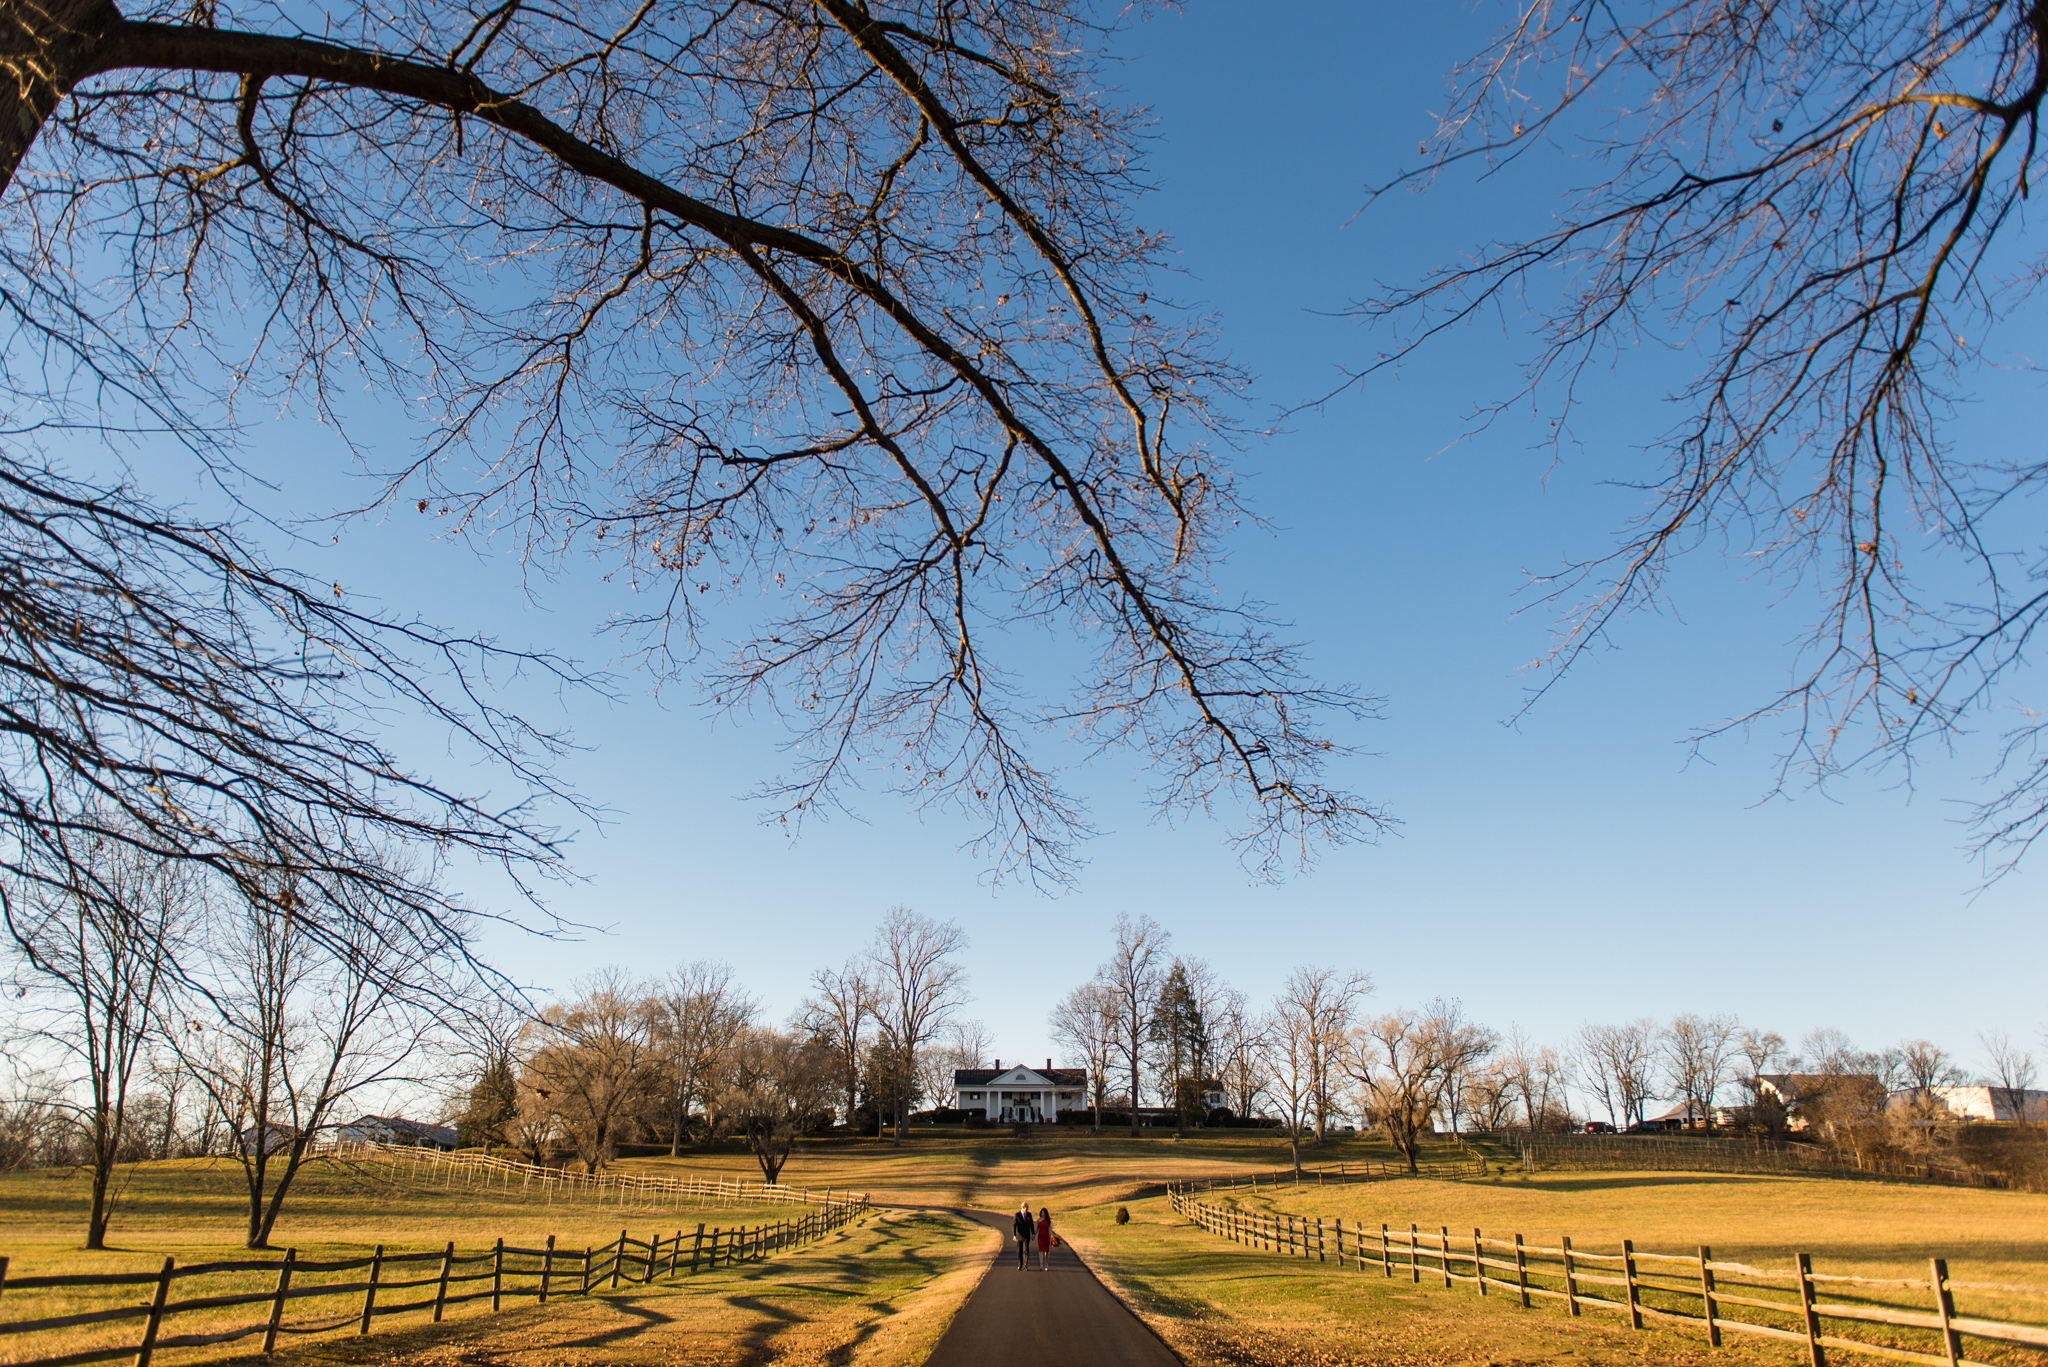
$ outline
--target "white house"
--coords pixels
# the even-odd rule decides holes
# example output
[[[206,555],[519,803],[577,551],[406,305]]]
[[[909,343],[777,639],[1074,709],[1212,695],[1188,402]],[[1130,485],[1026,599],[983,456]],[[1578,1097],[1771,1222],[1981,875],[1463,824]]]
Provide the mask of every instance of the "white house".
[[[1052,1122],[1061,1110],[1078,1110],[1084,1108],[1088,1094],[1088,1077],[1086,1068],[1054,1068],[1049,1058],[1042,1069],[1018,1065],[1005,1069],[998,1058],[993,1069],[955,1069],[955,1108],[982,1112],[991,1122]]]
[[[1984,1086],[1938,1086],[1928,1090],[1958,1119],[2007,1121],[2048,1119],[2048,1091],[2032,1089],[2013,1091],[2000,1087]],[[1910,1100],[1919,1095],[1913,1088],[1893,1093],[1893,1101]]]

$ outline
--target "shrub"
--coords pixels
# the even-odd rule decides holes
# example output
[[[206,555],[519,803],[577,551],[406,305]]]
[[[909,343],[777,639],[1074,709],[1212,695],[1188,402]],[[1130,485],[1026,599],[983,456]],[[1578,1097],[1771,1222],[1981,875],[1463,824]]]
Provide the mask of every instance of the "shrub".
[[[1118,1225],[1123,1225],[1129,1223],[1130,1217],[1127,1207],[1120,1206],[1116,1213],[1115,1220]]]

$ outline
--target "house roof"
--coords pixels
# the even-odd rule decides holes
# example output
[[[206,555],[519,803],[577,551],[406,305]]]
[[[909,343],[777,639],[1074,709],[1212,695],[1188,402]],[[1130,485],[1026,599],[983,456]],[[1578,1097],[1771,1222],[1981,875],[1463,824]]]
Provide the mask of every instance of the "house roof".
[[[1041,1068],[1013,1066],[999,1069],[956,1069],[954,1075],[956,1088],[987,1086],[999,1077],[1011,1074],[1026,1074],[1043,1079],[1054,1086],[1086,1086],[1088,1072],[1083,1068]]]
[[[455,1128],[433,1125],[393,1116],[372,1116],[366,1115],[359,1118],[354,1124],[359,1126],[380,1125],[393,1133],[453,1146],[459,1138]]]

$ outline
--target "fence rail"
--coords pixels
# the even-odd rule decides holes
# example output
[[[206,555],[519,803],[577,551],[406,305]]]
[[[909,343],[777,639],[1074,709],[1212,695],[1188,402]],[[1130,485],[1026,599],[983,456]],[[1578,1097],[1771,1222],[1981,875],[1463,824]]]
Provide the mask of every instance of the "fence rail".
[[[1812,1367],[1825,1367],[1829,1349],[1939,1367],[1991,1367],[1965,1353],[1965,1340],[2048,1349],[2048,1327],[1958,1315],[1953,1296],[1958,1290],[2047,1297],[2048,1290],[1951,1280],[1945,1259],[1932,1259],[1927,1281],[1815,1273],[1810,1253],[1798,1253],[1792,1270],[1772,1270],[1716,1259],[1704,1244],[1693,1254],[1654,1253],[1625,1240],[1614,1254],[1575,1248],[1567,1236],[1555,1246],[1528,1243],[1520,1233],[1504,1239],[1473,1229],[1469,1238],[1441,1225],[1434,1234],[1411,1223],[1406,1231],[1314,1216],[1253,1211],[1199,1199],[1234,1182],[1172,1183],[1167,1194],[1174,1210],[1207,1231],[1255,1249],[1410,1281],[1473,1286],[1478,1296],[1514,1296],[1525,1309],[1536,1299],[1558,1300],[1573,1318],[1591,1312],[1621,1316],[1638,1330],[1649,1320],[1697,1326],[1714,1348],[1728,1332],[1804,1344]],[[1824,1331],[1829,1320],[1892,1330],[1889,1343]],[[1879,1295],[1907,1290],[1922,1293],[1919,1308],[1887,1304]]]
[[[1451,1161],[1418,1162],[1412,1174],[1405,1163],[1376,1160],[1339,1162],[1321,1167],[1296,1169],[1290,1167],[1214,1179],[1201,1184],[1208,1189],[1228,1189],[1240,1187],[1323,1185],[1354,1183],[1362,1181],[1413,1176],[1448,1178],[1484,1177],[1490,1169],[1484,1156],[1468,1151],[1469,1156]]]
[[[1998,1189],[2011,1185],[2002,1174],[1889,1157],[1839,1154],[1808,1144],[1698,1136],[1667,1136],[1531,1134],[1525,1131],[1476,1132],[1469,1137],[1517,1146],[1524,1168],[1595,1169],[1631,1168],[1635,1169],[1775,1173],[1830,1176],[1875,1176]]]
[[[240,1260],[179,1266],[168,1256],[157,1272],[31,1276],[10,1276],[10,1259],[0,1255],[0,1294],[85,1288],[152,1288],[149,1302],[0,1323],[0,1348],[25,1336],[140,1320],[139,1336],[125,1343],[39,1357],[9,1357],[15,1367],[66,1367],[132,1357],[134,1367],[147,1367],[157,1351],[235,1342],[261,1334],[261,1353],[273,1353],[280,1335],[317,1334],[351,1326],[366,1336],[382,1316],[428,1311],[437,1323],[449,1307],[488,1299],[494,1313],[508,1301],[531,1298],[538,1304],[663,1278],[686,1276],[800,1247],[865,1216],[872,1208],[867,1196],[843,1194],[798,1218],[749,1226],[684,1229],[640,1241],[624,1230],[607,1246],[561,1249],[551,1234],[541,1248],[512,1247],[498,1239],[489,1249],[459,1254],[453,1240],[437,1251],[388,1254],[382,1244],[364,1258],[312,1260],[287,1250],[282,1260]],[[261,1317],[224,1329],[168,1334],[165,1327],[177,1316],[261,1306]],[[347,1312],[313,1321],[287,1317],[287,1309],[339,1298]],[[256,1274],[265,1280],[264,1290],[234,1290],[220,1283]],[[346,1279],[305,1284],[300,1277],[338,1275]],[[393,1302],[392,1293],[422,1293]]]
[[[595,1193],[596,1198],[625,1204],[629,1197],[648,1198],[641,1203],[682,1208],[697,1204],[733,1205],[742,1203],[832,1205],[866,1197],[831,1189],[819,1190],[737,1179],[666,1176],[607,1171],[590,1174],[470,1151],[451,1152],[357,1140],[334,1140],[314,1146],[314,1153],[360,1162],[373,1161],[407,1169],[412,1175],[437,1174],[447,1186],[491,1187],[554,1200],[566,1193]]]

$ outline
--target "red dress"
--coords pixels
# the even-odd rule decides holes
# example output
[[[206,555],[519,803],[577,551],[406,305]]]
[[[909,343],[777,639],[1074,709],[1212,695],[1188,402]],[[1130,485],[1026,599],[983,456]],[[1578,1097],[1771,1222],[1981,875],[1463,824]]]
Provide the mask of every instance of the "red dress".
[[[1042,1216],[1037,1223],[1036,1237],[1038,1251],[1042,1254],[1049,1253],[1051,1245],[1052,1233],[1052,1224],[1049,1216]]]

